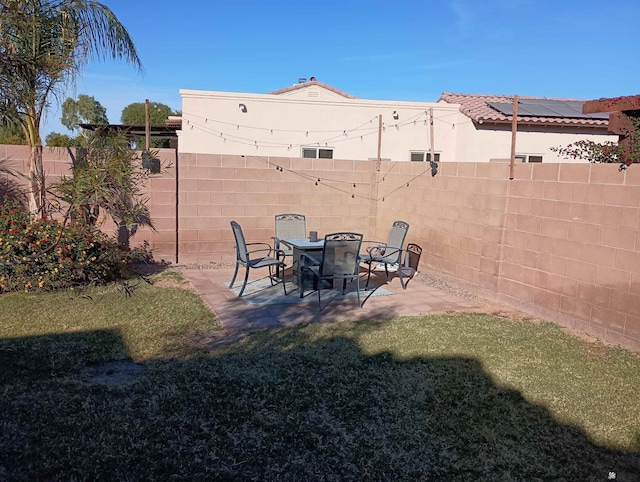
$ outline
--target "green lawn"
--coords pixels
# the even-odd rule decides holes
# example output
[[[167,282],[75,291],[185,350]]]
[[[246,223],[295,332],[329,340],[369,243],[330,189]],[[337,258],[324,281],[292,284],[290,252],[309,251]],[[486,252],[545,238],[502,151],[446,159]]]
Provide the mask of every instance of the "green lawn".
[[[222,337],[218,324],[196,295],[181,288],[177,275],[170,273],[157,278],[154,286],[139,283],[130,297],[115,286],[76,293],[0,295],[0,480],[381,480],[482,480],[605,481],[615,472],[617,481],[640,481],[640,357],[624,350],[583,341],[546,322],[508,320],[483,314],[457,314],[402,318],[379,322],[328,323],[255,332],[242,340],[207,351],[197,340]]]

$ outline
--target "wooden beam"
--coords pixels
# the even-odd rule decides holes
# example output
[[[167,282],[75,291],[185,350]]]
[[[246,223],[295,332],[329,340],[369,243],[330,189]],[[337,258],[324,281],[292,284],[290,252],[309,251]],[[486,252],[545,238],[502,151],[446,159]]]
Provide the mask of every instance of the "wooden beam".
[[[626,111],[640,110],[640,95],[634,95],[632,96],[628,96],[612,98],[602,98],[585,102],[582,111],[585,114],[605,112]]]
[[[625,136],[634,131],[635,129],[633,125],[630,120],[630,118],[621,112],[612,112],[609,117],[608,132],[614,134]]]
[[[509,179],[512,180],[514,179],[515,164],[516,144],[517,125],[518,105],[518,95],[514,95],[513,101],[512,118],[512,126],[511,147],[510,164]]]

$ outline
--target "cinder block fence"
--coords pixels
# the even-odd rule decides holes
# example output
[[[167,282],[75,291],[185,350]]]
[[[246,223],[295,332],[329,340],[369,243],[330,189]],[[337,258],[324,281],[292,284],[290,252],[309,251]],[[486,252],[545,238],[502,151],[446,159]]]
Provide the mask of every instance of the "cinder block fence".
[[[421,271],[452,281],[480,295],[609,342],[640,351],[640,164],[619,173],[617,165],[575,164],[517,164],[514,179],[509,181],[509,165],[503,162],[481,163],[441,162],[438,174],[433,178],[428,164],[417,162],[283,158],[182,153],[163,148],[159,158],[172,166],[153,178],[147,190],[157,231],[141,230],[133,240],[138,243],[148,240],[157,259],[181,263],[232,262],[234,245],[229,221],[238,220],[250,241],[270,241],[274,233],[274,214],[289,212],[306,214],[308,228],[323,233],[347,230],[364,233],[366,239],[384,240],[393,221],[400,218],[411,224],[407,240],[422,246]],[[51,178],[68,171],[71,156],[65,149],[45,148],[45,169]],[[7,166],[27,173],[28,148],[20,146],[0,146],[0,159]]]

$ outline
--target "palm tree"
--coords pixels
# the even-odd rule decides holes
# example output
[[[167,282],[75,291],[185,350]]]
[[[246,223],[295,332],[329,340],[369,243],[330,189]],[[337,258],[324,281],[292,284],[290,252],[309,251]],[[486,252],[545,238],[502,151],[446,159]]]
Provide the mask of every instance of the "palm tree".
[[[102,60],[106,58],[123,59],[141,71],[142,65],[128,32],[109,8],[99,2],[91,0],[0,0],[0,117],[20,124],[25,134],[30,150],[30,177],[31,181],[30,206],[32,213],[46,214],[44,173],[42,162],[42,142],[40,132],[42,116],[52,100],[61,94],[61,89],[80,74],[91,59]]]

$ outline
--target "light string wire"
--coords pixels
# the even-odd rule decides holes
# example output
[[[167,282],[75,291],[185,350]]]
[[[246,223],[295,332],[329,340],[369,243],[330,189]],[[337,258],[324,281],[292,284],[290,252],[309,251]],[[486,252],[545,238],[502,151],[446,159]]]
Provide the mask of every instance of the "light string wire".
[[[322,185],[339,192],[350,195],[353,199],[356,197],[367,200],[375,200],[371,196],[367,196],[343,189],[333,185],[330,183],[341,184],[351,184],[355,189],[357,184],[367,184],[365,183],[360,183],[320,177],[284,167],[272,162],[267,158],[260,156],[248,155],[244,158],[250,157],[265,163],[268,166],[273,165],[281,172],[285,171],[295,175],[301,178],[315,183],[315,185]]]
[[[293,146],[302,147],[323,144],[327,145],[330,141],[334,144],[354,140],[378,133],[379,126],[363,129],[366,124],[370,124],[379,117],[374,117],[351,129],[323,131],[291,130],[277,130],[266,128],[246,126],[207,118],[190,114],[187,114],[204,120],[206,125],[210,121],[237,127],[237,131],[241,127],[249,129],[277,132],[306,133],[327,133],[340,132],[341,134],[319,141],[306,144],[297,144],[255,140],[216,130],[208,126],[186,119],[186,124],[208,134],[223,138],[224,142],[228,139],[232,142],[244,145],[259,147],[261,145],[275,147],[286,147],[289,151]],[[279,171],[286,171],[319,185],[321,183],[329,188],[342,193],[367,200],[384,201],[385,197],[394,193],[406,186],[411,182],[420,177],[430,169],[426,169],[382,196],[375,198],[339,188],[331,184],[352,184],[354,188],[360,183],[324,178],[308,174],[278,165],[261,156],[248,155],[242,157],[251,157],[259,160],[268,165],[273,164]],[[394,127],[398,128],[408,125],[417,125],[424,115],[424,125],[428,125],[429,116],[427,111],[423,111],[404,121],[390,124],[382,123],[382,134],[388,128]],[[395,161],[387,170],[381,179],[377,180],[376,184],[382,183],[395,168],[400,161]],[[348,135],[361,130],[369,132],[354,136]],[[438,118],[433,118],[444,123],[454,125]],[[457,114],[453,113],[442,117],[446,117]]]
[[[352,184],[355,189],[357,184],[370,184],[368,183],[359,183],[320,177],[284,167],[272,162],[267,158],[260,156],[250,155],[246,155],[245,158],[251,157],[264,163],[268,166],[273,165],[281,172],[288,172],[301,178],[315,183],[315,185],[322,185],[334,190],[351,196],[351,198],[358,198],[371,201],[384,201],[386,197],[390,196],[404,187],[409,187],[410,183],[417,179],[422,177],[430,168],[425,169],[383,195],[376,198],[369,195],[356,194],[355,192],[345,190],[330,183],[343,184]],[[398,162],[397,160],[386,173],[388,174]]]
[[[378,132],[378,127],[363,128],[368,124],[371,124],[377,116],[366,121],[354,128],[344,129],[338,129],[329,131],[291,130],[282,130],[248,126],[224,122],[211,119],[212,122],[217,122],[232,126],[235,125],[238,131],[241,127],[245,129],[251,129],[274,132],[304,133],[305,135],[330,132],[334,133],[339,132],[341,133],[325,139],[301,144],[297,143],[288,143],[276,142],[265,140],[258,140],[240,136],[227,132],[220,131],[196,121],[190,117],[204,119],[204,124],[208,124],[209,118],[186,113],[183,113],[183,120],[191,129],[196,128],[202,132],[210,134],[222,138],[225,143],[228,140],[235,143],[246,145],[252,145],[258,147],[259,145],[268,146],[276,148],[286,148],[289,150],[294,147],[316,146],[319,147],[323,144],[328,147],[329,142],[335,144],[352,140],[362,139],[367,136],[373,135]],[[425,116],[424,124],[427,125],[428,112],[424,111],[417,114],[405,121],[396,123],[382,123],[382,132],[384,133],[387,128],[395,127],[397,130],[401,127],[413,124],[416,125],[418,120]],[[363,130],[363,134],[350,135]]]

